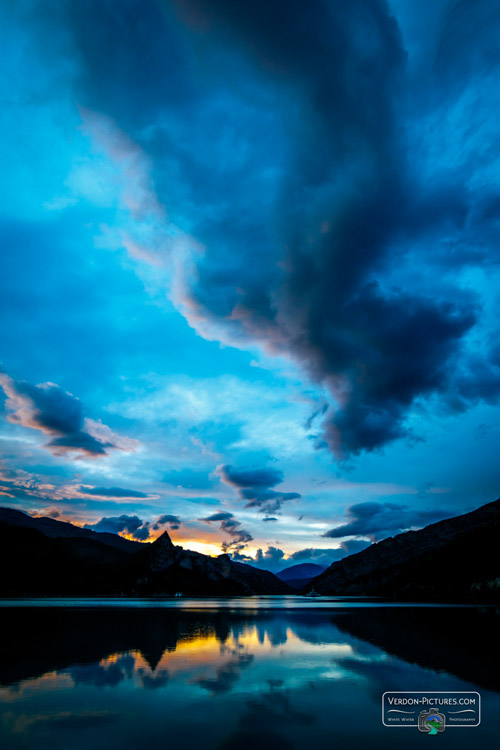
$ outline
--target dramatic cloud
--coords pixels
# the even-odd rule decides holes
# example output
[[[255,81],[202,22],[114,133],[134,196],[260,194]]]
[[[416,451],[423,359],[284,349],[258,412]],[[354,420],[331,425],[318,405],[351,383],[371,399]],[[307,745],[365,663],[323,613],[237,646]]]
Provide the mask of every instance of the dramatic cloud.
[[[300,498],[301,494],[294,492],[278,492],[269,488],[281,483],[283,479],[283,472],[272,468],[238,469],[229,465],[219,465],[216,471],[223,482],[238,489],[240,497],[246,501],[246,508],[258,508],[260,512],[267,514],[275,513],[279,511],[283,502]]]
[[[448,517],[453,514],[448,511],[437,509],[426,510],[412,509],[407,506],[394,503],[365,502],[353,505],[347,510],[348,519],[346,523],[334,528],[322,535],[329,538],[338,538],[364,536],[374,540],[378,540],[399,532],[413,528],[420,528]]]
[[[53,383],[34,385],[24,381],[16,381],[5,374],[0,374],[0,385],[7,396],[6,407],[11,412],[8,417],[9,422],[43,432],[53,438],[44,446],[55,455],[60,456],[74,453],[78,457],[96,458],[107,454],[113,449],[129,452],[137,447],[138,441],[116,435],[106,425],[85,417],[80,400]]]
[[[290,355],[305,367],[312,378],[328,387],[333,401],[324,423],[324,439],[338,456],[377,448],[408,433],[406,416],[413,403],[424,396],[451,391],[450,368],[461,352],[464,336],[477,321],[478,309],[465,294],[460,300],[449,288],[441,300],[416,287],[410,291],[391,277],[394,260],[421,236],[435,243],[437,231],[460,233],[471,207],[465,190],[457,190],[454,183],[422,185],[405,149],[404,131],[406,111],[404,97],[405,54],[398,25],[383,2],[359,0],[349,4],[314,2],[312,7],[295,2],[269,4],[247,0],[239,4],[186,0],[181,6],[185,21],[195,34],[202,19],[204,47],[225,43],[238,46],[269,84],[280,91],[284,118],[290,115],[289,89],[293,89],[303,108],[302,118],[289,145],[294,154],[282,185],[275,221],[287,251],[280,264],[283,273],[271,273],[269,265],[277,260],[273,251],[254,259],[254,246],[235,236],[241,265],[221,266],[215,252],[208,253],[197,264],[196,282],[184,291],[196,326],[200,320],[236,344],[259,340],[270,351]],[[250,252],[259,272],[243,275]]]
[[[90,529],[99,532],[106,532],[118,534],[124,532],[130,535],[135,539],[142,541],[148,540],[150,533],[149,528],[149,524],[136,516],[122,515],[118,517],[104,517],[94,524],[86,524],[84,528]]]
[[[247,531],[241,527],[241,523],[237,521],[231,512],[220,511],[198,520],[208,523],[219,523],[219,528],[231,538],[231,542],[223,542],[221,546],[224,552],[232,551],[239,552],[244,549],[247,543],[253,540],[252,535]]]
[[[374,450],[411,434],[411,411],[433,395],[455,410],[498,399],[500,369],[492,354],[493,334],[485,329],[479,346],[476,328],[485,315],[459,274],[496,256],[498,187],[491,156],[499,144],[491,103],[500,57],[493,41],[500,25],[500,15],[492,0],[480,0],[480,11],[459,0],[436,6],[435,12],[378,0],[331,1],[266,0],[165,0],[160,6],[153,2],[89,3],[62,5],[36,41],[40,46],[58,39],[75,66],[74,92],[87,126],[118,169],[122,199],[137,227],[135,236],[128,225],[121,241],[135,261],[171,269],[170,295],[191,326],[207,338],[290,358],[329,394],[318,446],[328,445],[338,457]],[[415,18],[420,13],[429,31],[410,60]],[[483,362],[480,386],[474,382],[477,354]],[[179,228],[192,227],[196,240]],[[165,206],[177,221],[166,220]]]

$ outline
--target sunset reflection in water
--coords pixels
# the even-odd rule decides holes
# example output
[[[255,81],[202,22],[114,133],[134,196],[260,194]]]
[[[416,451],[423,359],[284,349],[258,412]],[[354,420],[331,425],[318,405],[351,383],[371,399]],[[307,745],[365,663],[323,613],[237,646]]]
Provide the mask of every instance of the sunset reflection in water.
[[[460,617],[468,620],[469,633],[483,638],[484,648],[457,644],[456,654],[449,635],[456,613],[451,609],[382,609],[369,607],[348,611],[208,612],[145,610],[46,609],[37,611],[38,639],[27,640],[23,629],[27,614],[15,609],[4,615],[10,647],[3,649],[0,671],[0,741],[3,747],[24,750],[34,748],[136,748],[150,742],[171,748],[300,748],[308,746],[313,736],[315,748],[373,746],[373,741],[390,748],[401,748],[399,731],[381,726],[380,699],[384,690],[480,690],[483,701],[483,724],[473,734],[487,747],[493,739],[493,711],[500,710],[498,672],[486,656],[489,634],[496,632],[498,615],[493,612],[461,611]],[[471,737],[466,730],[455,730],[453,747],[465,748]],[[421,741],[418,731],[409,730],[404,739],[408,748]],[[446,631],[450,648],[446,653],[438,647]]]

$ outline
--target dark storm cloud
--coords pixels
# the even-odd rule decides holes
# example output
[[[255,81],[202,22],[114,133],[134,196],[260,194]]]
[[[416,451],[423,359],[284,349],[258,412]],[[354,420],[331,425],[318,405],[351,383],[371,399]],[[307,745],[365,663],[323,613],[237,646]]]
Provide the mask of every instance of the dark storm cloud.
[[[253,541],[253,536],[246,530],[241,527],[241,523],[237,521],[233,514],[229,512],[221,511],[199,520],[210,524],[215,523],[219,523],[219,529],[225,533],[231,538],[231,542],[223,542],[221,546],[224,552],[232,551],[235,552],[241,552],[249,541]]]
[[[84,3],[60,4],[61,20],[71,35],[76,54],[81,64],[77,83],[78,93],[86,98],[82,103],[107,114],[130,127],[143,127],[164,113],[167,107],[172,111],[190,106],[190,78],[187,73],[181,45],[173,28],[167,25],[160,3],[149,0],[89,0]]]
[[[421,40],[422,54],[428,57],[424,83],[408,73],[405,46],[398,24],[384,0],[313,0],[307,4],[298,0],[175,0],[165,3],[91,0],[85,3],[58,3],[38,21],[50,55],[53,46],[75,61],[75,99],[110,118],[151,156],[158,198],[191,227],[206,251],[193,259],[194,271],[183,275],[175,301],[193,326],[207,336],[242,346],[259,344],[271,353],[289,356],[330,393],[330,405],[323,417],[322,440],[338,457],[374,450],[409,434],[407,418],[412,407],[433,394],[458,411],[482,400],[499,399],[498,369],[485,348],[481,386],[475,384],[466,342],[468,332],[481,320],[481,308],[449,275],[484,257],[498,256],[497,191],[478,170],[488,168],[498,150],[498,139],[480,147],[467,127],[457,124],[456,157],[440,166],[440,141],[433,145],[430,169],[416,151],[435,129],[439,133],[468,85],[491,106],[491,91],[479,87],[479,78],[495,71],[500,58],[497,42],[500,16],[496,2],[459,0],[438,6],[432,29],[433,46]],[[107,448],[77,433],[77,446],[96,455]],[[279,482],[234,483],[236,487],[269,489]],[[165,175],[173,173],[181,178],[183,190],[172,190]],[[55,438],[63,451],[71,439],[65,433]],[[232,165],[246,150],[250,153],[240,170]],[[191,127],[202,116],[204,129]],[[397,278],[404,266],[408,276]]]
[[[120,438],[106,426],[85,417],[80,400],[53,383],[34,385],[25,381],[17,381],[0,372],[0,384],[7,397],[6,407],[10,412],[8,417],[9,421],[41,432],[53,438],[45,445],[54,455],[77,454],[93,458],[105,455],[112,449],[133,450],[135,446],[135,441]]]
[[[350,3],[313,1],[306,6],[298,0],[276,0],[271,4],[263,0],[244,0],[236,4],[229,0],[174,0],[173,5],[178,8],[186,23],[196,30],[202,20],[201,37],[211,37],[217,45],[223,41],[247,54],[268,75],[287,80],[301,91],[320,115],[328,120],[339,140],[332,144],[334,149],[345,146],[341,139],[347,138],[353,146],[359,134],[370,139],[390,138],[391,133],[384,132],[389,118],[391,81],[397,76],[404,57],[396,23],[387,12],[385,3],[377,0],[354,0]],[[356,101],[358,93],[366,96],[364,109]],[[357,93],[348,84],[359,84]],[[378,113],[373,110],[374,104],[382,107]],[[376,114],[380,115],[380,122],[375,122]]]
[[[450,516],[450,512],[441,509],[423,510],[413,509],[406,506],[394,503],[365,502],[351,506],[347,511],[348,519],[346,523],[332,529],[322,536],[337,539],[337,538],[362,536],[377,540],[411,528],[421,528]]]
[[[441,16],[442,24],[438,40],[435,61],[435,69],[438,74],[446,78],[449,85],[457,84],[460,77],[484,72],[485,67],[490,69],[500,63],[500,55],[498,45],[498,31],[500,24],[500,6],[493,0],[452,0],[447,3]]]
[[[271,468],[254,468],[238,469],[229,465],[222,465],[217,467],[217,473],[225,483],[238,489],[240,497],[246,501],[246,508],[257,508],[265,514],[271,514],[279,511],[283,502],[300,498],[301,494],[294,492],[280,492],[269,488],[283,482],[284,477],[281,471]]]
[[[94,524],[86,524],[84,528],[90,529],[99,532],[107,532],[117,534],[121,532],[126,532],[138,540],[143,541],[149,538],[149,524],[136,516],[122,515],[118,517],[104,517]]]
[[[455,377],[455,389],[447,397],[447,403],[454,411],[465,412],[471,404],[476,404],[482,402],[493,404],[497,402],[500,396],[500,348],[494,343],[491,347],[490,361],[486,361],[482,355],[471,356],[462,370]]]

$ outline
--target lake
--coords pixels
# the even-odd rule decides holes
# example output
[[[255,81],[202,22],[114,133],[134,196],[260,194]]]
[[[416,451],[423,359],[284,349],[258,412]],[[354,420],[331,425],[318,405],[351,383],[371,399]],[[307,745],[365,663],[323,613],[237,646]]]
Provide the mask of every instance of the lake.
[[[414,606],[362,600],[291,597],[255,597],[236,599],[1,601],[2,637],[0,652],[0,747],[10,749],[91,750],[147,747],[216,750],[284,750],[306,748],[412,748],[432,742],[416,728],[382,726],[380,702],[385,691],[479,691],[482,700],[480,727],[450,727],[434,741],[449,748],[497,748],[500,723],[500,675],[498,653],[500,609],[491,607]]]

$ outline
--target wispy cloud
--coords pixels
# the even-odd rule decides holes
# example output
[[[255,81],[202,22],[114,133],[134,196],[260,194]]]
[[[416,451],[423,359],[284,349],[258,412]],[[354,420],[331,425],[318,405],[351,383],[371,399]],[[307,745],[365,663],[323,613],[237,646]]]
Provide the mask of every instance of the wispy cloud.
[[[221,546],[224,552],[233,551],[241,552],[246,547],[247,543],[253,540],[252,536],[249,532],[242,528],[241,523],[236,519],[232,513],[224,511],[219,511],[199,520],[209,524],[218,523],[221,531],[228,535],[232,540],[228,542],[224,541]]]

